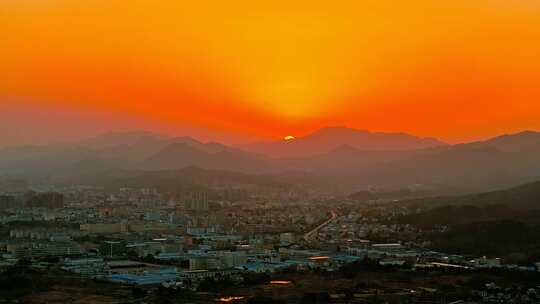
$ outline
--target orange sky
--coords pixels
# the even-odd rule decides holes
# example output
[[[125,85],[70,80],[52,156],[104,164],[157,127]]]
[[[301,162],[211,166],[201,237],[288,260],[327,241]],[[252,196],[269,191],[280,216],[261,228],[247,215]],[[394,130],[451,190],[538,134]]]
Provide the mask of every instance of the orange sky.
[[[218,1],[136,0],[5,0],[0,2],[0,102],[12,106],[25,100],[35,107],[75,107],[80,111],[98,111],[114,113],[113,117],[132,117],[166,125],[190,125],[263,137],[279,137],[302,134],[323,126],[338,125],[381,131],[401,131],[455,142],[526,129],[540,129],[540,2],[533,0],[458,0],[448,1],[408,0],[325,1],[243,0]]]

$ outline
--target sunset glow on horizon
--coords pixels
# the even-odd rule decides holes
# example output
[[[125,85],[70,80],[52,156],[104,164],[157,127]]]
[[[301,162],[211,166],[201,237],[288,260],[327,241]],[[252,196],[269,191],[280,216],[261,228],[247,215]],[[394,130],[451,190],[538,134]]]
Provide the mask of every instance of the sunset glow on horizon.
[[[528,129],[540,129],[540,2],[529,0],[503,1],[499,0],[411,1],[293,1],[191,1],[47,0],[8,0],[0,4],[0,103],[26,103],[38,107],[67,107],[85,111],[112,112],[124,117],[144,118],[159,124],[187,124],[264,138],[284,138],[284,134],[305,134],[323,126],[338,125],[381,131],[395,131],[435,137],[454,142]]]
[[[289,141],[289,140],[293,140],[296,138],[294,136],[290,135],[287,136],[286,137],[285,135],[284,140]]]

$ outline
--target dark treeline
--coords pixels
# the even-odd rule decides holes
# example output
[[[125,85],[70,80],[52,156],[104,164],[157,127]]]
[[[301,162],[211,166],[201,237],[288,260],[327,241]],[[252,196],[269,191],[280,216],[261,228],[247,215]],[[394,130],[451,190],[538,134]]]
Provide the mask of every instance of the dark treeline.
[[[441,251],[453,253],[464,253],[478,255],[501,256],[516,260],[512,262],[537,262],[540,258],[540,225],[534,225],[512,220],[500,220],[502,221],[478,222],[463,225],[459,225],[444,233],[435,233],[430,236],[431,241],[434,248]]]
[[[420,228],[429,229],[439,226],[448,225],[465,225],[477,222],[481,222],[507,220],[514,220],[526,223],[536,224],[540,222],[540,210],[532,210],[526,211],[516,210],[507,205],[499,204],[492,204],[484,206],[462,205],[451,205],[439,207],[420,213],[412,214],[397,218],[395,221],[401,224],[411,224]]]

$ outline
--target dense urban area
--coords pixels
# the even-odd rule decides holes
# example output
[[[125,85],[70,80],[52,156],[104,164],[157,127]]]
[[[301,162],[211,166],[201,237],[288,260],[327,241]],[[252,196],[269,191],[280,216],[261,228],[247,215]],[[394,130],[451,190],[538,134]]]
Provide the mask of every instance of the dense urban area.
[[[510,214],[502,204],[472,207],[465,204],[449,206],[445,198],[415,199],[415,188],[389,192],[374,189],[345,196],[326,196],[297,189],[273,189],[262,187],[220,187],[218,181],[212,189],[184,189],[167,193],[151,187],[108,187],[31,185],[24,180],[4,179],[0,184],[0,270],[0,303],[459,303],[540,303],[540,260],[537,231],[523,232],[523,222],[497,218],[497,213]],[[489,217],[490,224],[482,225],[466,218],[472,214]],[[471,199],[464,195],[453,199],[457,201]],[[525,187],[508,191],[527,191]]]

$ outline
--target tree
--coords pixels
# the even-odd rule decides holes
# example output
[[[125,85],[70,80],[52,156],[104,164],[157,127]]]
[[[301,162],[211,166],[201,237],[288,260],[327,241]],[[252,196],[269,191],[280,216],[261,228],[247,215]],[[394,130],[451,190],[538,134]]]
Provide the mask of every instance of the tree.
[[[135,299],[140,299],[144,298],[149,294],[144,289],[136,287],[138,288],[132,288],[132,294]]]

